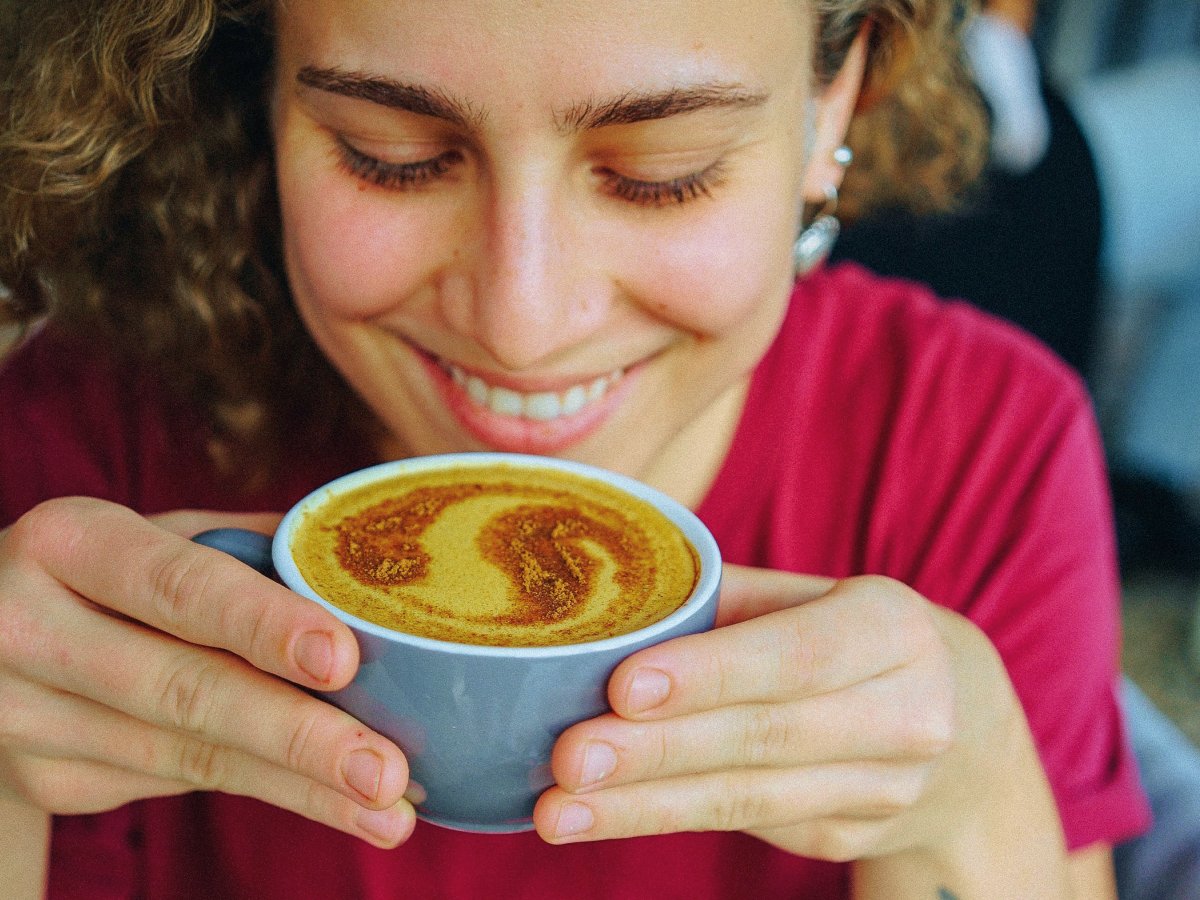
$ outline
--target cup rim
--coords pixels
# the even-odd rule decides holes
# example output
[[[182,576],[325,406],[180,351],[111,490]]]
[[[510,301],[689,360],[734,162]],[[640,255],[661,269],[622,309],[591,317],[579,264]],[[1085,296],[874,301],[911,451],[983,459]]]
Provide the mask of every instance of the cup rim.
[[[291,507],[281,521],[272,542],[272,557],[276,572],[288,588],[316,602],[358,632],[434,652],[472,656],[527,659],[563,657],[615,650],[644,642],[649,643],[675,629],[716,602],[721,578],[721,553],[713,535],[695,513],[671,497],[631,477],[585,463],[540,455],[483,451],[468,451],[405,458],[377,464],[344,475],[316,488]],[[624,634],[585,642],[546,646],[514,647],[453,642],[397,631],[353,615],[320,596],[304,579],[290,553],[290,536],[301,516],[312,506],[341,491],[350,490],[398,472],[412,472],[463,465],[485,465],[504,464],[529,468],[549,467],[606,482],[654,505],[681,530],[698,554],[700,574],[687,600],[672,613],[642,628]]]

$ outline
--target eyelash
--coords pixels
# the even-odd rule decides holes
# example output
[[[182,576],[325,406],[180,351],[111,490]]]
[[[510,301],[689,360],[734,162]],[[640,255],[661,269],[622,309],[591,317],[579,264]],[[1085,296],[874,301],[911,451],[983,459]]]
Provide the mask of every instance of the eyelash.
[[[613,196],[635,205],[656,208],[672,205],[681,205],[703,197],[711,197],[711,192],[723,182],[723,164],[719,161],[701,171],[665,181],[646,181],[623,176],[609,169],[598,170],[607,188]]]
[[[630,178],[605,167],[597,170],[609,192],[615,197],[636,206],[659,208],[669,205],[681,205],[711,195],[711,191],[722,183],[724,167],[720,160],[701,171],[663,181],[650,181]],[[342,167],[351,175],[373,185],[390,190],[402,190],[419,187],[446,175],[462,157],[458,151],[448,151],[430,159],[412,163],[390,163],[363,153],[339,137],[337,141],[338,158]]]
[[[384,161],[358,151],[343,139],[337,138],[338,158],[343,168],[351,175],[376,186],[391,190],[402,190],[421,186],[446,175],[456,162],[462,160],[459,151],[447,151],[433,158],[413,163],[393,163]]]

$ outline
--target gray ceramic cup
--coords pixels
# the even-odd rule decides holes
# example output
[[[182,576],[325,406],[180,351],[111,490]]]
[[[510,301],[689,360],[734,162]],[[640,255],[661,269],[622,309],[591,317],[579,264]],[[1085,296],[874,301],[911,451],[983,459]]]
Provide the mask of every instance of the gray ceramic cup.
[[[552,744],[567,727],[607,711],[606,686],[613,669],[633,652],[678,636],[711,629],[719,596],[721,561],[716,541],[698,518],[681,504],[635,480],[597,468],[568,461],[516,454],[470,453],[413,458],[371,467],[342,477],[311,493],[286,514],[271,544],[271,559],[280,580],[292,590],[322,605],[354,631],[361,648],[361,666],[351,685],[323,696],[396,743],[406,752],[413,779],[424,788],[428,798],[416,808],[421,819],[459,830],[499,833],[530,830],[535,799],[553,783],[549,766]],[[405,471],[491,463],[552,468],[602,480],[654,505],[676,524],[696,550],[701,564],[697,585],[684,605],[660,621],[628,634],[585,643],[543,647],[499,647],[447,642],[398,632],[348,614],[316,593],[299,573],[290,553],[291,533],[307,510],[337,494]],[[255,559],[254,537],[228,529],[197,537],[265,571],[265,559]]]

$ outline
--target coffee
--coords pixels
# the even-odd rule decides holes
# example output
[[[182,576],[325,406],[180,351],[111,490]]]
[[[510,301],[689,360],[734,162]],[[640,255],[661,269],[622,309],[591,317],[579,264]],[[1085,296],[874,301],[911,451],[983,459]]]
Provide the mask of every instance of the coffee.
[[[311,508],[294,530],[291,553],[306,582],[324,599],[357,617],[397,631],[459,643],[522,647],[575,644],[633,632],[666,617],[685,602],[700,578],[697,552],[674,524],[654,506],[602,481],[552,468],[495,463],[427,469],[403,473],[338,494]]]

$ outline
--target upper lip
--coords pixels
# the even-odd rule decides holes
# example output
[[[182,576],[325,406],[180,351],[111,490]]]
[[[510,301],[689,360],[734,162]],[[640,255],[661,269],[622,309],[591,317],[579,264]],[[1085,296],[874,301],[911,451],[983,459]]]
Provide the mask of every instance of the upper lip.
[[[560,393],[576,386],[586,386],[599,378],[626,371],[645,362],[659,351],[650,354],[633,365],[614,365],[610,368],[569,375],[520,375],[476,367],[450,358],[441,356],[409,340],[408,344],[418,353],[445,370],[452,366],[471,376],[478,377],[490,386],[504,388],[525,394],[538,393]]]
[[[546,393],[560,393],[576,386],[585,386],[602,377],[606,377],[625,369],[617,368],[591,374],[565,377],[516,377],[509,375],[476,369],[443,359],[434,359],[444,369],[451,366],[463,372],[467,375],[477,377],[492,387],[504,388],[523,394]]]

